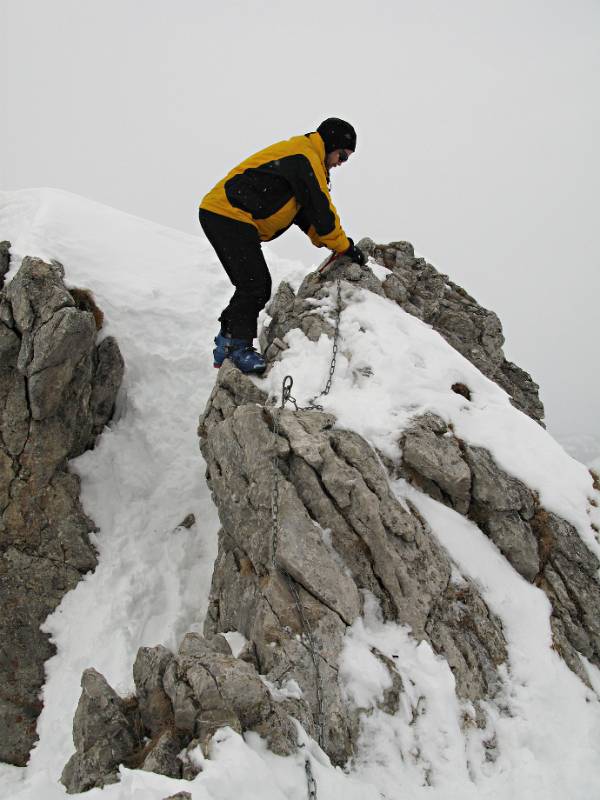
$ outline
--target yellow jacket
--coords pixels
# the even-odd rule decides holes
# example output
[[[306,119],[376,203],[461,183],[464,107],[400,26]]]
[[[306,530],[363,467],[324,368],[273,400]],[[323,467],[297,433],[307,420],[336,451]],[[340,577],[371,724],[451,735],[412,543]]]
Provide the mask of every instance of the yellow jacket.
[[[271,241],[295,223],[308,235],[317,247],[326,247],[337,252],[344,252],[350,245],[329,194],[327,169],[325,163],[325,147],[320,134],[314,132],[274,144],[251,156],[229,172],[202,200],[200,208],[232,219],[251,224],[257,229],[261,241]]]

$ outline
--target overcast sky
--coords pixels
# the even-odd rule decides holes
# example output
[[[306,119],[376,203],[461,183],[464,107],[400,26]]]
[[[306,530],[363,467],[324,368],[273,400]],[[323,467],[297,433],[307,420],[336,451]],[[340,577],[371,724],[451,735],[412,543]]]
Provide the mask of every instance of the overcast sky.
[[[396,0],[388,2],[238,2],[194,0],[0,0],[0,72],[2,107],[0,123],[0,183],[2,188],[59,187],[187,232],[198,232],[197,205],[204,193],[236,163],[267,144],[315,129],[327,115],[351,120],[358,132],[357,152],[334,174],[333,197],[347,233],[357,239],[367,234],[377,241],[408,239],[423,256],[501,316],[506,338],[505,353],[540,382],[549,428],[556,434],[591,433],[600,437],[599,234],[600,160],[600,0]],[[273,243],[277,254],[304,259],[308,267],[322,256],[298,230]]]

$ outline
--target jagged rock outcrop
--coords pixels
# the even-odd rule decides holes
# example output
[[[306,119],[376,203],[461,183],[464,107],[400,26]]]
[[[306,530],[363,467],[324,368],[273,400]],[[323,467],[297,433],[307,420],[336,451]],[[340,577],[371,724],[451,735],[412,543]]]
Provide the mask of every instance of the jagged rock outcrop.
[[[421,258],[415,257],[413,246],[405,240],[384,245],[378,244],[369,248],[376,261],[390,270],[390,274],[383,282],[383,289],[386,295],[397,302],[405,310],[431,325],[457,350],[477,367],[481,372],[501,386],[511,397],[513,405],[540,423],[544,416],[544,409],[538,394],[539,388],[525,371],[506,359],[502,349],[504,338],[500,321],[495,313],[484,308],[463,289]]]
[[[555,647],[573,671],[588,682],[577,653],[583,654],[593,663],[600,667],[600,588],[597,577],[600,572],[600,562],[586,546],[572,525],[542,507],[536,494],[521,482],[503,471],[484,448],[474,447],[456,438],[444,421],[429,413],[415,421],[402,437],[402,460],[397,472],[436,499],[449,505],[470,518],[497,546],[516,570],[525,578],[545,591],[552,605],[551,622]]]
[[[68,460],[91,446],[111,415],[124,364],[115,341],[108,337],[97,347],[94,315],[78,309],[63,280],[63,266],[26,257],[16,275],[0,294],[0,760],[24,766],[36,737],[35,726],[41,707],[39,692],[44,682],[44,663],[55,651],[40,626],[62,598],[97,562],[89,536],[95,525],[84,513],[79,500],[79,479],[67,469]]]
[[[76,751],[64,768],[61,780],[70,794],[101,786],[118,779],[118,766],[122,763],[176,778],[193,779],[199,770],[190,755],[199,746],[207,756],[210,739],[219,728],[227,726],[239,732],[251,730],[263,735],[273,752],[286,755],[294,749],[296,738],[286,702],[274,699],[252,663],[233,656],[225,638],[217,636],[209,640],[190,632],[184,638],[176,656],[164,647],[140,648],[133,669],[136,695],[127,699],[120,699],[99,673],[90,668],[82,675],[82,692],[74,720],[73,735]]]
[[[512,404],[542,424],[544,410],[538,394],[539,388],[525,371],[505,359],[502,348],[504,340],[500,321],[495,313],[482,307],[463,289],[422,259],[415,257],[412,245],[407,242],[393,242],[386,245],[374,244],[370,239],[364,239],[358,244],[380,264],[390,270],[389,275],[381,282],[368,266],[361,267],[342,258],[330,274],[395,301],[406,311],[432,326],[457,350],[483,373],[498,384],[510,395]],[[303,282],[296,295],[287,283],[281,283],[268,309],[273,319],[261,336],[261,348],[272,360],[280,349],[284,349],[283,338],[288,331],[298,326],[310,340],[316,340],[322,332],[331,335],[331,326],[324,325],[313,300],[326,300],[330,289],[327,284],[318,285],[317,276],[313,272]]]
[[[316,411],[277,410],[267,405],[267,396],[226,361],[200,424],[201,448],[207,463],[207,477],[222,523],[205,630],[207,636],[236,629],[250,641],[257,669],[270,683],[279,687],[292,678],[303,692],[295,714],[336,763],[344,763],[352,753],[358,730],[358,715],[345,698],[338,679],[339,658],[347,628],[360,615],[365,591],[377,598],[385,618],[409,625],[417,640],[425,640],[446,657],[454,673],[459,696],[475,701],[494,695],[500,684],[497,669],[507,656],[501,627],[469,580],[452,580],[452,563],[416,512],[401,505],[391,492],[386,472],[369,444],[354,432],[335,429],[333,416]],[[278,526],[274,528],[272,502],[277,481]]]
[[[138,711],[134,704],[128,704],[115,693],[100,673],[93,669],[85,669],[82,678],[82,694],[74,717],[73,736],[77,751],[64,768],[61,780],[68,787],[79,787],[69,791],[84,791],[95,786],[101,786],[118,781],[118,765],[126,762],[141,744],[139,733]]]
[[[276,753],[287,754],[296,748],[295,718],[321,745],[335,764],[345,764],[352,755],[358,739],[361,709],[351,705],[339,676],[340,656],[349,627],[363,614],[364,604],[375,599],[384,618],[409,626],[416,641],[426,641],[446,659],[454,675],[457,695],[475,707],[477,724],[485,725],[485,701],[501,695],[507,649],[501,624],[485,604],[475,583],[463,576],[411,503],[401,504],[390,489],[389,477],[402,477],[475,521],[526,579],[544,587],[554,606],[552,624],[558,650],[581,677],[578,652],[598,663],[598,610],[594,572],[598,567],[571,526],[543,510],[533,492],[498,468],[487,451],[459,441],[444,421],[431,414],[415,419],[401,439],[401,462],[384,461],[359,434],[335,427],[335,417],[316,408],[309,411],[274,407],[260,386],[225,361],[200,421],[199,432],[210,488],[222,522],[203,636],[188,633],[176,655],[161,646],[140,649],[134,667],[136,694],[125,705],[138,721],[140,735],[120,761],[175,777],[193,778],[200,768],[193,754],[198,746],[207,756],[211,738],[219,727],[258,732]],[[456,348],[509,392],[515,404],[539,422],[544,414],[531,378],[504,360],[499,320],[413,253],[408,243],[379,246],[361,243],[391,270],[383,282],[369,269],[339,259],[325,281],[308,275],[296,294],[288,284],[281,283],[268,309],[270,322],[261,335],[261,346],[271,364],[286,347],[284,335],[296,327],[313,341],[335,332],[322,310],[331,306],[331,279],[341,279],[395,301],[436,328]],[[88,775],[77,766],[86,762],[83,739],[74,731],[77,750],[62,776],[70,793],[104,781],[92,761]],[[389,673],[389,686],[378,706],[389,713],[396,712],[405,687],[394,662],[374,649],[373,654]],[[104,752],[101,712],[87,702],[85,688],[79,707],[101,719],[88,725],[98,734],[84,746]],[[235,658],[224,634],[240,632],[248,642]],[[112,755],[105,774],[115,776],[118,763]],[[457,383],[453,390],[468,397],[469,388]],[[119,716],[125,739],[130,721]]]
[[[402,465],[389,465],[393,474],[404,476],[436,499],[469,516],[495,543],[519,573],[545,590],[553,606],[552,624],[556,648],[579,677],[587,681],[577,651],[598,664],[600,620],[600,596],[595,576],[600,565],[571,525],[540,507],[537,497],[527,487],[498,468],[486,450],[469,446],[455,438],[444,421],[431,414],[415,420],[402,437]],[[513,404],[539,422],[544,415],[537,393],[537,386],[524,371],[505,360],[502,350],[503,336],[497,315],[480,307],[467,293],[422,259],[416,258],[411,244],[402,241],[379,246],[365,239],[360,245],[391,272],[381,283],[367,266],[362,268],[343,260],[329,275],[393,299],[408,312],[432,325],[448,342],[510,394]],[[308,275],[296,294],[283,282],[270,305],[271,322],[262,335],[262,345],[272,360],[286,347],[282,340],[287,332],[297,326],[311,339],[316,341],[323,332],[331,336],[332,328],[321,316],[315,306],[327,301],[331,287]],[[457,385],[451,388],[468,397],[468,387]]]
[[[62,774],[68,792],[78,792],[115,778],[119,761],[176,777],[193,778],[198,771],[192,752],[199,746],[207,756],[212,735],[222,726],[261,734],[275,753],[288,754],[298,746],[293,718],[318,740],[335,763],[346,763],[358,739],[360,710],[349,703],[337,674],[347,629],[362,613],[365,593],[376,598],[385,618],[408,624],[417,640],[425,640],[447,659],[455,675],[458,694],[478,707],[481,699],[493,697],[502,685],[498,668],[506,661],[506,646],[500,623],[488,609],[474,584],[460,575],[416,511],[401,505],[391,492],[386,471],[367,442],[353,432],[334,429],[332,415],[316,411],[278,410],[267,403],[267,395],[228,362],[222,367],[199,427],[209,483],[222,521],[204,635],[186,634],[177,655],[160,646],[140,649],[133,670],[136,694],[126,705],[139,721],[139,741],[134,743],[126,714],[112,715],[107,725],[103,710],[88,701],[89,672],[84,674],[82,695],[73,730],[77,750]],[[390,673],[390,685],[379,705],[390,714],[397,710],[403,683],[393,662],[377,651],[373,653]],[[248,641],[238,657],[233,656],[223,632],[241,632]],[[129,744],[127,752],[110,750],[114,719],[122,726],[118,739]],[[84,741],[80,734],[81,726],[96,733]],[[274,521],[274,489],[278,506]]]

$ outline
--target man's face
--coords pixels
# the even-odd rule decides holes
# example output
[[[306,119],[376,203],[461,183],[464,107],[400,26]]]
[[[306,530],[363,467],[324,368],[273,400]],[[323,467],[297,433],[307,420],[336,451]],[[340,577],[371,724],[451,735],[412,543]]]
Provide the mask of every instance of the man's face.
[[[352,153],[354,151],[347,149],[338,149],[327,154],[326,159],[326,163],[328,168],[330,168],[338,166],[346,161]]]

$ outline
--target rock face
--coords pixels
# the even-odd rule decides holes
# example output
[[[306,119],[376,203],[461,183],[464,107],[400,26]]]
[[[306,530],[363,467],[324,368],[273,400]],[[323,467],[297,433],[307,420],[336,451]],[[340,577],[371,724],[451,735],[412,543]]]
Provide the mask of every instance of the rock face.
[[[502,348],[504,340],[500,321],[495,313],[482,307],[463,289],[451,281],[423,259],[415,257],[413,246],[409,242],[400,241],[382,245],[363,242],[376,261],[390,270],[390,275],[383,281],[383,290],[388,297],[396,301],[403,309],[431,325],[457,350],[477,367],[481,372],[501,386],[510,396],[514,405],[540,423],[544,416],[544,409],[538,395],[539,388],[527,373],[514,364],[505,359]]]
[[[455,675],[458,694],[475,702],[494,695],[500,684],[497,668],[507,657],[502,629],[483,601],[474,585],[465,579],[458,580],[447,555],[415,512],[402,506],[391,493],[387,475],[371,447],[358,434],[333,428],[333,416],[316,411],[277,410],[266,405],[266,396],[247,378],[225,361],[200,425],[201,447],[207,463],[207,477],[222,523],[205,630],[207,636],[234,630],[242,633],[250,642],[250,654],[260,674],[279,689],[292,678],[303,692],[292,713],[321,744],[335,763],[342,764],[352,755],[358,731],[358,714],[344,698],[337,667],[347,628],[361,613],[365,591],[377,598],[385,618],[409,625],[417,640],[426,640],[447,659]],[[274,526],[272,498],[277,485],[278,524]]]
[[[456,438],[442,420],[432,415],[427,415],[414,421],[402,440],[402,460],[399,473],[433,497],[472,519],[497,546],[517,571],[527,580],[534,583],[545,591],[552,605],[551,622],[555,647],[573,671],[587,683],[588,679],[582,668],[578,652],[600,667],[600,589],[597,579],[600,563],[584,544],[574,527],[564,520],[542,508],[538,499],[525,485],[499,468],[486,449],[470,446]]]
[[[402,465],[389,465],[393,475],[401,475],[438,500],[469,516],[495,543],[519,573],[545,590],[553,606],[552,624],[556,647],[570,667],[587,682],[577,651],[598,664],[600,597],[595,576],[600,565],[570,524],[541,508],[538,500],[527,487],[498,468],[487,451],[469,446],[455,438],[441,419],[429,414],[415,421],[402,438]],[[502,352],[503,336],[497,315],[480,307],[466,292],[421,259],[415,258],[412,246],[405,241],[381,245],[363,239],[360,246],[391,272],[381,283],[368,267],[361,268],[342,259],[328,277],[349,281],[362,288],[392,298],[408,312],[431,324],[450,344],[508,392],[515,406],[541,423],[543,412],[536,385],[524,371],[506,361]],[[283,337],[293,327],[300,327],[310,339],[317,340],[323,332],[331,336],[332,328],[315,309],[315,300],[324,300],[330,295],[330,286],[309,274],[296,293],[286,284],[281,284],[269,307],[271,322],[262,336],[263,351],[273,360],[284,347]],[[456,386],[455,391],[468,394],[467,387]]]
[[[384,617],[410,626],[416,639],[427,641],[446,658],[454,674],[459,696],[472,702],[482,723],[484,716],[478,701],[495,696],[502,684],[498,669],[506,660],[506,645],[500,624],[486,606],[474,584],[462,576],[416,512],[401,505],[390,490],[388,477],[376,454],[358,434],[333,428],[333,416],[319,412],[281,410],[267,404],[266,395],[226,360],[198,427],[209,482],[222,522],[204,634],[187,633],[176,655],[161,646],[140,649],[133,668],[136,696],[123,703],[96,673],[88,670],[82,678],[83,689],[74,725],[76,751],[64,769],[62,780],[70,794],[116,779],[118,762],[190,780],[199,770],[193,753],[198,746],[208,756],[211,737],[222,726],[259,733],[275,753],[285,755],[297,749],[296,720],[319,741],[335,764],[345,764],[353,753],[359,734],[359,709],[348,702],[337,674],[347,628],[362,614],[365,597],[376,597]],[[393,662],[374,650],[392,680],[379,705],[390,714],[397,711],[403,684]],[[232,630],[243,634],[248,642],[235,658],[224,635]]]
[[[97,561],[88,537],[95,524],[85,515],[79,501],[79,480],[68,470],[67,461],[91,447],[111,415],[124,364],[115,341],[109,338],[96,347],[96,329],[92,314],[79,310],[64,283],[62,265],[25,257],[18,273],[0,295],[0,760],[24,766],[35,738],[36,719],[41,709],[39,692],[44,680],[43,664],[55,651],[39,627],[63,597]]]

